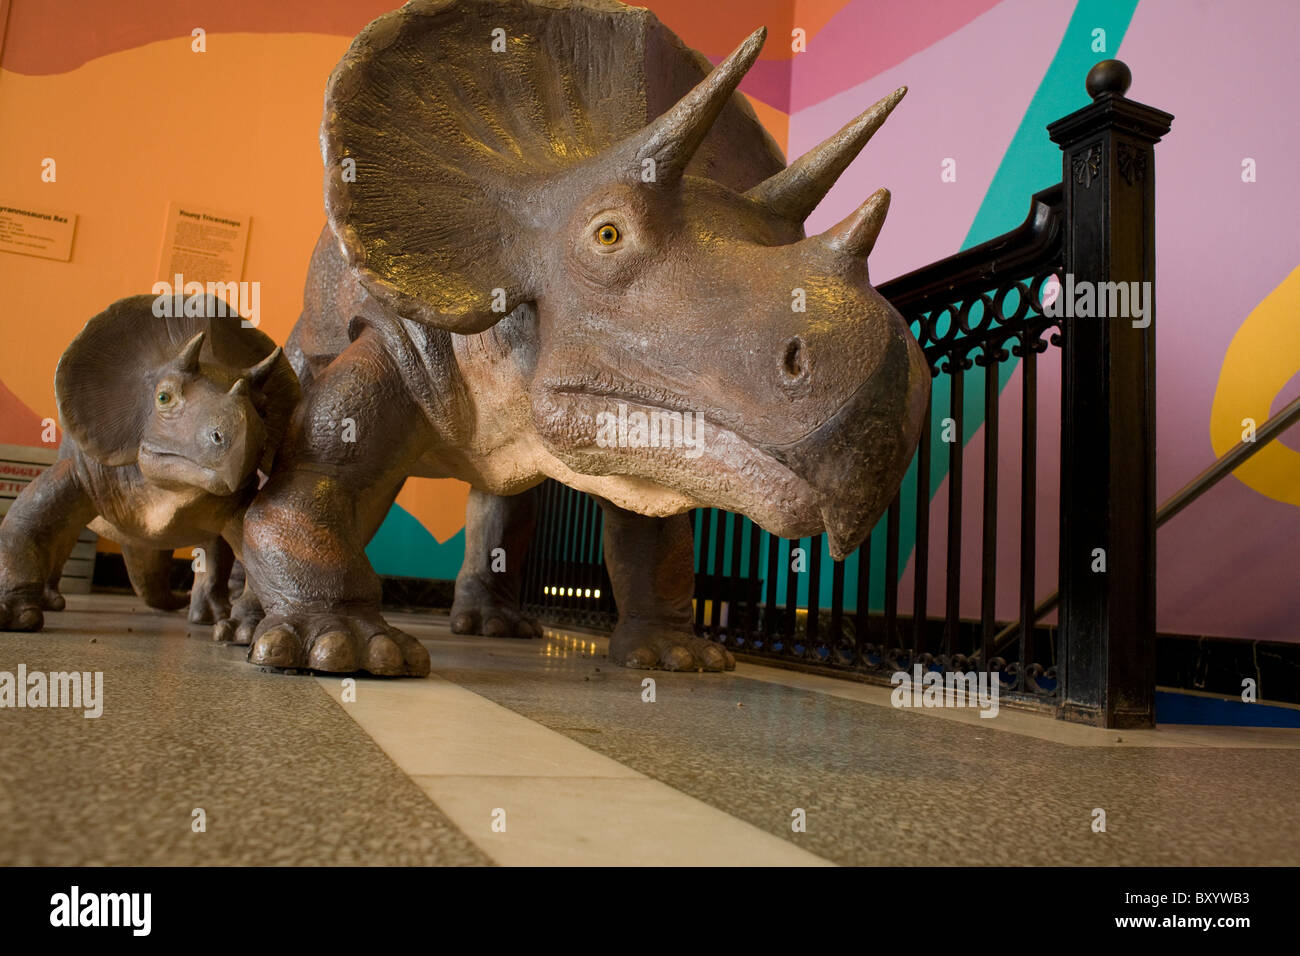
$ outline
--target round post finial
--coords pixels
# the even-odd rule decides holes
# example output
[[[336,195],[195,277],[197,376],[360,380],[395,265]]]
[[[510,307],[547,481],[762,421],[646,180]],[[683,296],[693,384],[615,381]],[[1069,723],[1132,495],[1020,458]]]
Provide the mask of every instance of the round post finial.
[[[1105,93],[1111,93],[1122,97],[1131,85],[1132,77],[1130,68],[1123,62],[1117,59],[1109,59],[1098,62],[1090,70],[1086,79],[1086,89],[1091,98],[1095,100]]]

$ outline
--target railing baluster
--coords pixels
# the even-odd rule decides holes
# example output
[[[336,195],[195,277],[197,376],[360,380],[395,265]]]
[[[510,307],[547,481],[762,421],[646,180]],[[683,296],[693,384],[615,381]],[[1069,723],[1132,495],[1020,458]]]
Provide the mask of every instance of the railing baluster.
[[[845,561],[833,561],[832,572],[831,601],[829,627],[829,633],[827,637],[828,653],[827,661],[832,664],[839,663],[838,658],[839,647],[842,637],[842,628],[845,582]]]
[[[704,627],[706,601],[714,598],[707,592],[713,581],[708,573],[713,509],[703,507],[699,512],[701,524],[699,538],[699,569],[696,576],[696,582],[707,582],[704,596],[700,596],[700,589],[697,584],[696,592],[695,625],[697,631],[702,631]]]
[[[996,601],[998,490],[997,486],[999,446],[999,373],[1002,354],[1000,341],[990,341],[986,346],[983,358],[984,368],[984,440],[982,557],[981,568],[981,630],[980,659],[982,667],[987,668],[991,655],[991,646],[996,628]]]
[[[804,657],[810,657],[814,652],[814,647],[819,637],[820,586],[822,535],[809,538],[809,572],[808,593],[806,605],[807,613],[805,650]]]
[[[783,654],[788,656],[792,651],[793,638],[796,630],[797,618],[797,576],[791,567],[792,563],[790,556],[794,549],[800,545],[800,539],[792,539],[787,552],[786,571],[786,583],[784,609],[783,646]]]
[[[899,540],[900,518],[900,497],[896,495],[887,512],[886,550],[884,575],[885,595],[885,636],[882,643],[887,652],[898,646],[897,613],[898,609],[899,559],[900,544]]]
[[[942,652],[945,658],[951,658],[956,646],[960,620],[962,519],[963,509],[964,356],[958,351],[949,357],[950,381],[950,416],[954,435],[949,444],[948,499],[945,609],[946,617]]]
[[[1032,661],[1034,624],[1036,547],[1037,405],[1036,345],[1038,338],[1037,333],[1023,333],[1021,338],[1022,412],[1020,557],[1020,604],[1019,669],[1016,685],[1017,690],[1025,690],[1025,670]]]
[[[761,585],[760,554],[761,530],[757,524],[747,520],[750,536],[749,557],[747,573],[748,616],[745,626],[746,647],[748,648],[757,631],[762,598]]]
[[[763,628],[765,651],[770,650],[771,639],[776,631],[777,603],[776,593],[778,584],[780,538],[765,531],[764,536],[767,546],[767,575],[765,583],[765,606]]]
[[[913,647],[916,654],[928,651],[929,636],[927,632],[928,610],[929,547],[930,525],[930,480],[933,400],[928,400],[917,451],[916,502],[916,532],[914,558]]]
[[[870,641],[870,591],[873,530],[858,548],[857,587],[855,618],[855,639],[854,662],[856,666],[866,663],[867,645]]]

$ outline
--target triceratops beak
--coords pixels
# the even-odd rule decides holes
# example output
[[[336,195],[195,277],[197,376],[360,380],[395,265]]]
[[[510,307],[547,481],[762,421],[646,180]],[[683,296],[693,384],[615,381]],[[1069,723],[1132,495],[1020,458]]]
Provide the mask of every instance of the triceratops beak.
[[[876,103],[830,138],[800,157],[786,168],[750,189],[745,195],[790,222],[803,222],[824,197],[841,174],[865,146],[907,92],[907,87],[901,87]]]
[[[744,76],[756,60],[765,41],[766,27],[757,30],[674,106],[621,144],[612,148],[609,159],[642,181],[665,185],[678,180]],[[653,179],[647,180],[644,175],[647,161],[653,162]]]

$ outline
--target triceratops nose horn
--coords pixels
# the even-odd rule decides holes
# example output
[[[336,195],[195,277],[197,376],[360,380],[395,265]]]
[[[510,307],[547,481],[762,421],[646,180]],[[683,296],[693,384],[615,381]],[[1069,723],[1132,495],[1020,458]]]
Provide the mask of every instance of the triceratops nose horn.
[[[664,184],[675,182],[680,177],[742,79],[759,55],[766,37],[766,27],[757,30],[675,105],[615,149],[616,161],[626,162],[628,148],[633,154],[627,166],[640,180]],[[645,163],[652,159],[654,168],[652,181],[645,178]]]
[[[277,364],[282,354],[282,348],[278,346],[259,362],[245,371],[244,376],[255,386],[260,386]]]
[[[819,236],[831,248],[863,257],[868,256],[873,249],[888,212],[891,196],[887,189],[881,188],[871,195],[860,207],[839,223]]]
[[[787,167],[750,189],[745,195],[780,216],[794,222],[802,222],[816,207],[842,173],[880,127],[907,92],[905,85],[880,100],[833,136],[799,158]]]
[[[194,336],[183,346],[174,363],[180,371],[193,373],[199,371],[199,356],[205,336],[205,332],[199,332]]]

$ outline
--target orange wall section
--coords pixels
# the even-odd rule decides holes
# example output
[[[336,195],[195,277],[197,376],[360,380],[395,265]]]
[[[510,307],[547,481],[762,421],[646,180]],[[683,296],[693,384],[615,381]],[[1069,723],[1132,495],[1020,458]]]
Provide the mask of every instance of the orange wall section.
[[[168,203],[179,201],[252,216],[243,278],[261,283],[261,328],[283,343],[298,315],[308,262],[323,216],[318,130],[325,81],[356,30],[390,4],[325,2],[302,6],[197,0],[171,5],[145,0],[85,4],[56,0],[12,0],[0,73],[0,202],[72,211],[79,217],[69,263],[0,252],[0,442],[40,445],[40,419],[57,417],[51,380],[59,355],[88,318],[116,299],[148,290],[155,278]],[[733,48],[737,22],[767,22],[773,32],[763,59],[788,59],[789,5],[785,0],[720,4],[704,9],[683,0],[661,0],[650,6],[689,43],[716,57]],[[397,501],[442,542],[462,528],[467,489],[458,483],[411,480]],[[788,137],[788,115],[752,97],[759,118],[783,147]],[[190,23],[208,29],[204,53],[191,51]],[[57,181],[42,182],[42,160],[55,160]],[[215,29],[222,22],[244,24],[243,31],[223,33]],[[323,32],[267,32],[294,24]]]

